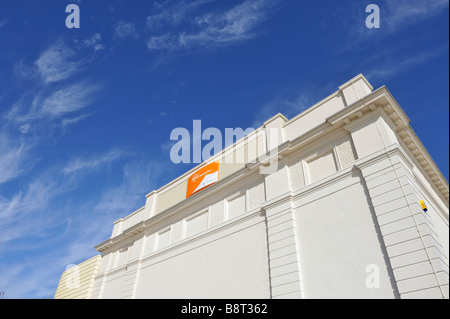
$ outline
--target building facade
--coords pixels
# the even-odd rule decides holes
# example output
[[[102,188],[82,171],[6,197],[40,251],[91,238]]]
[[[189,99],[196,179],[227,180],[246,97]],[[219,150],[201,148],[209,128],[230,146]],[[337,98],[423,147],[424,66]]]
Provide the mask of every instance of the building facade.
[[[99,271],[95,275],[92,298],[178,298],[186,299],[207,298],[241,299],[298,298],[449,298],[449,190],[448,183],[410,126],[410,120],[385,86],[375,90],[362,74],[340,86],[338,91],[290,120],[279,114],[265,122],[263,126],[199,166],[158,190],[147,195],[146,205],[130,215],[115,222],[111,238],[95,247],[103,255]],[[218,180],[189,197],[186,192],[192,177],[212,163],[218,163]]]

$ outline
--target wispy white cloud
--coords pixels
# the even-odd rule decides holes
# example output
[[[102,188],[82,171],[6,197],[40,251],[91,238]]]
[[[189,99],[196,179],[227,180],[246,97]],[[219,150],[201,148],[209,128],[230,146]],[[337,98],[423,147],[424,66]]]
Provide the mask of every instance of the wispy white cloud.
[[[188,35],[182,34],[180,38],[180,43],[187,45],[206,45],[211,44],[219,46],[250,39],[258,35],[254,28],[264,20],[274,4],[274,1],[250,0],[246,0],[241,4],[222,14],[209,14],[195,20],[202,31],[196,34]]]
[[[95,51],[98,51],[106,49],[102,43],[102,37],[100,33],[95,33],[95,34],[88,38],[84,40],[84,45],[91,48]]]
[[[189,20],[188,15],[201,6],[211,2],[215,0],[209,0],[183,1],[177,0],[175,1],[165,1],[165,3],[161,4],[156,1],[153,5],[154,13],[147,17],[147,27],[153,31],[161,29],[168,26],[171,27],[175,27],[179,25],[183,22]]]
[[[410,25],[432,17],[440,13],[449,6],[449,0],[429,0],[425,1],[421,0],[397,0],[395,1],[386,1],[385,4],[387,11],[385,15],[383,15],[381,21],[384,22],[385,26],[389,32],[394,32]]]
[[[92,116],[95,113],[84,113],[86,114],[81,114],[81,115],[69,118],[66,118],[62,119],[61,123],[61,127],[63,130],[64,131],[70,126],[75,124],[87,118]]]
[[[8,21],[6,20],[1,20],[0,23],[0,28],[1,28],[6,25]]]
[[[60,128],[60,132],[64,133],[68,126],[74,124],[91,115],[92,114],[83,114],[73,117],[66,117],[74,112],[86,107],[92,102],[92,86],[76,85],[75,87],[69,86],[53,93],[43,98],[41,92],[35,96],[26,94],[13,105],[10,110],[4,113],[0,120],[2,128],[0,132],[0,185],[18,178],[22,176],[30,170],[41,158],[42,154],[35,154],[35,150],[44,143],[53,135],[55,128]],[[4,201],[2,209],[5,208]],[[11,209],[16,206],[10,206]]]
[[[93,94],[98,91],[99,87],[98,84],[94,84],[86,82],[81,82],[79,83],[71,84],[53,93],[42,102],[41,108],[38,112],[42,115],[48,115],[54,118],[62,116],[68,113],[74,112],[84,108],[92,104],[94,98]]]
[[[8,118],[12,118],[19,113],[21,102],[19,101],[12,107],[10,111],[4,114],[0,119],[0,125],[1,129],[0,134],[0,185],[13,180],[17,178],[29,170],[35,164],[36,158],[31,156],[31,152],[36,145],[35,139],[26,137],[24,136],[30,131],[31,127],[28,123],[15,123]]]
[[[151,37],[147,42],[147,48],[151,51],[176,51],[181,49],[178,43],[176,35],[170,34],[163,34],[165,35],[160,35]]]
[[[5,113],[4,118],[11,122],[15,123],[21,127],[27,126],[27,132],[35,125],[38,124],[37,121],[52,121],[57,120],[67,115],[84,109],[92,104],[96,98],[96,94],[101,88],[99,84],[95,84],[85,81],[66,85],[51,92],[47,92],[47,90],[39,90],[36,92],[29,92],[25,94],[13,105],[9,111]],[[73,118],[71,122],[66,118],[61,121],[60,125],[67,125],[81,120],[87,116],[81,116],[83,117]]]
[[[44,232],[46,228],[45,224],[50,224],[50,219],[46,219],[47,215],[39,215],[47,206],[50,199],[61,191],[61,187],[56,187],[56,185],[52,180],[46,179],[39,179],[29,183],[26,191],[20,191],[8,199],[4,197],[0,197],[0,230],[2,234],[0,238],[0,244],[11,241],[15,239],[29,237]]]
[[[60,81],[66,79],[78,71],[80,71],[82,67],[82,62],[74,60],[76,53],[61,41],[57,41],[41,53],[41,54],[34,64],[35,68],[45,83],[51,83]]]
[[[37,161],[37,156],[32,156],[34,150],[52,136],[57,128],[63,134],[68,126],[77,123],[91,114],[76,114],[80,111],[92,105],[101,86],[98,82],[94,83],[86,80],[74,82],[71,78],[79,69],[84,67],[85,62],[74,58],[78,53],[67,47],[62,41],[57,41],[41,53],[33,64],[28,66],[22,61],[16,64],[16,75],[21,76],[28,79],[27,87],[19,98],[7,109],[0,116],[0,177],[0,184],[16,179]]]
[[[119,21],[116,26],[114,33],[115,36],[119,38],[126,38],[128,37],[133,38],[137,38],[138,34],[133,23],[129,22],[121,21]]]
[[[338,67],[343,71],[353,69],[357,72],[361,72],[367,77],[369,81],[383,83],[390,78],[407,71],[440,56],[445,52],[448,52],[448,46],[444,48],[425,48],[421,50],[415,50],[407,45],[396,46],[382,44],[388,38],[394,39],[401,36],[403,32],[414,26],[431,19],[446,10],[449,5],[449,0],[399,0],[393,1],[385,0],[378,3],[380,10],[380,29],[370,29],[366,27],[365,20],[368,14],[364,10],[365,6],[357,2],[349,4],[349,8],[355,13],[345,22],[341,25],[334,24],[338,27],[343,27],[348,34],[347,39],[329,51],[334,55],[347,54],[351,50],[353,55],[357,52],[364,52],[360,60],[352,62],[345,62]],[[371,48],[369,53],[366,48]],[[341,15],[346,13],[341,11]]]
[[[99,168],[99,167],[123,157],[128,154],[124,150],[118,149],[114,149],[107,152],[107,153],[89,157],[90,158],[77,158],[71,161],[63,170],[63,174],[71,174],[80,171],[91,170]]]
[[[349,4],[349,7],[343,8],[340,12],[332,14],[333,16],[338,14],[338,16],[347,15],[349,11],[353,13],[349,19],[340,24],[335,24],[336,28],[344,28],[344,32],[348,33],[347,40],[332,49],[333,52],[340,53],[363,49],[368,46],[361,44],[370,41],[382,41],[387,36],[391,36],[405,30],[410,27],[426,20],[430,19],[443,12],[449,5],[449,0],[394,0],[396,1],[387,0],[383,1],[375,2],[380,8],[380,28],[376,29],[371,29],[367,28],[365,21],[368,15],[365,11],[365,6],[356,1]]]
[[[29,121],[45,119],[52,120],[64,116],[65,114],[74,112],[89,106],[95,98],[94,94],[99,90],[100,86],[98,83],[94,84],[87,81],[82,81],[74,82],[66,81],[67,84],[61,85],[60,81],[67,80],[78,72],[85,68],[86,61],[77,58],[78,53],[74,49],[70,48],[59,39],[43,51],[31,66],[20,60],[14,67],[15,73],[19,78],[29,80],[33,84],[24,93],[19,100],[14,103],[9,111],[4,116],[7,120],[19,123],[22,127],[21,131],[29,131],[30,127],[30,123],[24,123]],[[96,51],[103,49],[100,33],[97,33],[84,41],[84,47],[91,47]]]
[[[187,31],[183,28],[175,28],[171,31],[166,33],[152,36],[147,42],[147,46],[150,51],[161,51],[172,52],[196,49],[202,48],[221,47],[232,45],[246,41],[261,34],[255,29],[261,22],[265,20],[270,11],[278,1],[273,0],[245,0],[245,1],[226,11],[217,13],[208,13],[190,17],[186,16],[196,7],[209,1],[197,1],[190,5],[183,3],[176,6],[168,13],[147,19],[148,24],[153,25],[158,21],[165,21],[170,23],[174,26],[178,26],[182,21],[188,23],[190,28],[197,31]]]
[[[96,33],[83,41],[83,45],[77,49],[68,47],[62,40],[58,40],[43,50],[39,56],[32,65],[28,65],[21,60],[13,67],[15,75],[31,83],[20,99],[12,105],[10,111],[6,113],[5,118],[20,124],[22,133],[27,132],[32,128],[31,124],[23,122],[43,119],[52,120],[82,109],[92,104],[95,98],[95,94],[100,89],[100,85],[86,80],[77,82],[71,81],[71,77],[85,69],[89,63],[89,59],[80,59],[79,54],[79,48],[91,48],[96,52],[104,49],[100,32]],[[79,117],[76,122],[65,120],[64,125],[78,122],[85,117]]]
[[[104,191],[99,201],[93,209],[94,212],[101,213],[116,214],[116,216],[125,216],[131,213],[145,204],[145,195],[155,188],[159,180],[164,174],[168,174],[169,168],[165,164],[150,160],[136,160],[126,164],[123,169],[123,178],[121,183]]]
[[[24,61],[20,60],[13,67],[14,74],[19,78],[27,81],[34,80],[41,77],[36,67],[27,65]]]
[[[30,164],[28,161],[29,157],[29,146],[20,140],[12,139],[9,134],[4,132],[0,132],[0,184],[4,183],[16,178],[22,173],[23,173]]]
[[[54,229],[61,229],[73,213],[73,208],[67,205],[61,210],[54,206],[54,198],[68,190],[66,184],[56,182],[56,175],[52,173],[35,180],[29,184],[27,190],[17,193],[10,200],[0,196],[0,231],[2,235],[0,239],[0,251],[4,253],[11,251],[21,251],[25,258],[7,260],[0,258],[0,283],[6,294],[6,298],[17,298],[21,299],[39,296],[43,298],[53,298],[59,279],[65,266],[72,263],[79,262],[81,258],[88,259],[93,252],[93,240],[100,240],[99,234],[91,233],[89,238],[84,237],[83,228],[78,226],[70,228],[70,234]],[[73,236],[78,238],[60,246],[68,236]],[[25,257],[29,252],[33,258]],[[54,249],[57,245],[61,249]]]
[[[388,58],[384,57],[381,61],[377,61],[371,64],[366,73],[365,71],[365,76],[371,81],[385,81],[399,74],[417,66],[440,56],[445,53],[449,54],[448,53],[448,47],[444,47],[446,48],[432,49],[423,51],[408,57],[404,58],[403,56],[401,60],[397,60],[398,56],[394,55],[393,54],[393,58]]]

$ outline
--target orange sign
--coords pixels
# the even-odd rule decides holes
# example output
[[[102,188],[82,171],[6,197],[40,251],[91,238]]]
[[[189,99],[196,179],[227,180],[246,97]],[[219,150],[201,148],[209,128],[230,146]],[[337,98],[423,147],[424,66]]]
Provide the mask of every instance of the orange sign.
[[[187,191],[186,198],[187,198],[198,192],[203,189],[215,183],[219,180],[219,163],[215,162],[204,167],[189,177],[187,187]]]

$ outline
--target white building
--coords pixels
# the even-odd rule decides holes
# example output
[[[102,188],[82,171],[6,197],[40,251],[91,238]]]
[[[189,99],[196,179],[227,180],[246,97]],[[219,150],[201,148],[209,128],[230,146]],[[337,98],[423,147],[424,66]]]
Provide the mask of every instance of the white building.
[[[363,76],[359,75],[340,87],[338,91],[290,120],[279,114],[265,122],[264,126],[213,158],[147,196],[146,205],[132,214],[115,222],[111,238],[95,247],[103,256],[100,269],[96,274],[92,298],[223,298],[227,299],[284,298],[449,298],[449,292],[449,190],[448,183],[410,126],[410,121],[385,86],[375,90]],[[212,162],[219,162],[219,181],[186,199],[188,178]],[[246,160],[237,162],[236,157],[242,155]],[[427,207],[426,212],[421,205],[422,200]]]

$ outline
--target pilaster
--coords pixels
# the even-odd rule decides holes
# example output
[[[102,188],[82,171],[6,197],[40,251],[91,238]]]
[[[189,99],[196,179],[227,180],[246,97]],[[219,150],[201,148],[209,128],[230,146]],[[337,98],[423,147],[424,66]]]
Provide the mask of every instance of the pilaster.
[[[139,271],[138,266],[138,261],[134,262],[129,264],[128,263],[122,291],[122,299],[133,299],[135,296],[135,290],[138,280]]]
[[[302,287],[300,257],[299,246],[297,240],[297,232],[294,213],[291,206],[290,197],[287,197],[266,207],[265,206],[267,227],[270,275],[272,299],[295,299],[302,298]]]

